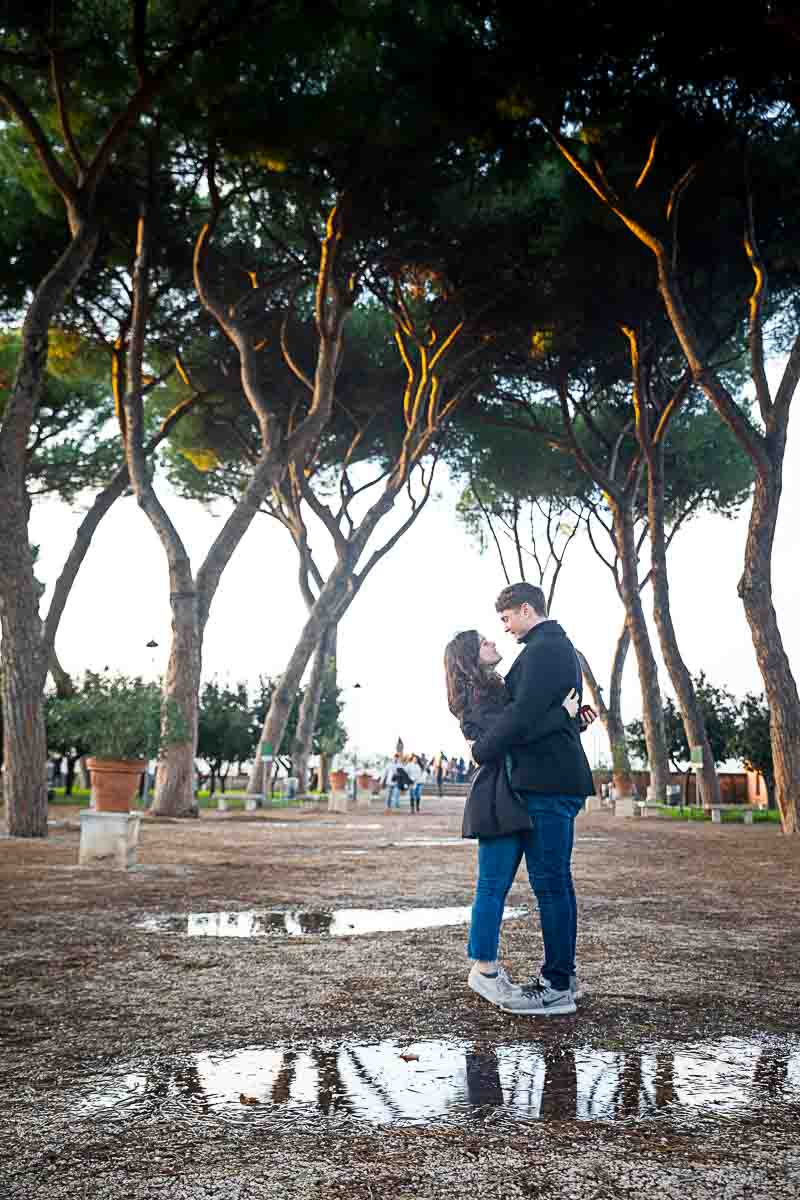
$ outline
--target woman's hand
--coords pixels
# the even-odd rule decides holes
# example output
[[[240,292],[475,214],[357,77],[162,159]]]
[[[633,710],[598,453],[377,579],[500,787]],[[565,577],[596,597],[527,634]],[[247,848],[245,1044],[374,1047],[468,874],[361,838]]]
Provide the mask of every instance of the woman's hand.
[[[562,702],[570,717],[574,719],[577,715],[579,707],[579,699],[577,691],[574,687],[567,695]]]

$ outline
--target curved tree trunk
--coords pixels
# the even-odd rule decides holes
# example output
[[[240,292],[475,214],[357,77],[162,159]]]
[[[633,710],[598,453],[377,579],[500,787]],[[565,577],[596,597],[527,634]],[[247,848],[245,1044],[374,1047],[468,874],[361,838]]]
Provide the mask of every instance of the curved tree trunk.
[[[611,748],[613,784],[617,795],[621,797],[631,796],[633,785],[626,733],[621,713],[622,677],[631,639],[626,619],[618,637],[613,660],[610,685],[607,723],[606,727]]]
[[[172,634],[169,658],[162,693],[162,736],[164,743],[158,763],[152,811],[161,815],[184,816],[192,814],[195,806],[195,749],[197,744],[201,663],[201,636],[198,619],[196,594],[193,587],[185,586],[182,591],[173,580],[171,588]],[[187,562],[182,573],[189,573],[186,583],[192,584]]]
[[[271,746],[273,755],[278,753],[291,709],[306,667],[324,632],[341,618],[352,594],[352,580],[345,567],[338,563],[332,571],[311,611],[288,663],[273,694],[270,705],[259,739],[255,754],[255,766],[248,785],[249,794],[259,794],[261,789],[261,758],[263,746]]]
[[[689,746],[702,748],[703,766],[697,777],[699,798],[705,807],[721,804],[721,793],[713,755],[706,731],[704,718],[697,701],[691,676],[681,656],[671,615],[664,521],[663,442],[656,445],[648,455],[648,512],[651,549],[651,568],[653,591],[653,611],[662,652],[676,696]]]
[[[783,833],[800,833],[798,806],[800,799],[800,699],[789,661],[784,648],[772,598],[771,556],[782,485],[783,446],[773,447],[771,472],[757,475],[746,544],[744,569],[738,587],[750,629],[759,669],[763,680],[770,711],[770,726],[774,771],[774,795],[780,812]]]
[[[35,579],[28,533],[29,503],[25,483],[28,436],[39,405],[46,367],[50,324],[89,265],[98,239],[97,230],[67,205],[73,237],[56,264],[40,284],[23,323],[22,342],[14,382],[0,424],[0,507],[4,531],[0,543],[0,623],[3,645],[4,792],[9,833],[15,836],[47,836],[46,740],[42,696],[48,664],[43,649],[42,626],[38,608],[39,586]]]
[[[669,767],[663,718],[663,710],[656,663],[641,601],[637,567],[637,558],[632,514],[628,505],[620,504],[612,500],[614,528],[621,567],[621,592],[626,611],[626,623],[636,656],[642,696],[644,729],[648,755],[652,796],[659,803],[666,802],[666,788],[669,778]]]
[[[46,837],[48,811],[46,773],[47,749],[42,697],[45,675],[42,659],[36,588],[19,586],[14,594],[4,596],[0,605],[2,624],[2,686],[4,757],[3,793],[9,835],[20,837]],[[35,583],[32,566],[29,571],[20,571],[17,584]],[[23,547],[30,554],[26,537]]]
[[[625,659],[630,642],[626,622],[618,640],[612,667],[609,704],[603,699],[602,691],[585,656],[578,652],[584,678],[589,688],[598,717],[606,730],[611,750],[613,784],[617,795],[622,797],[631,795],[632,783],[625,731],[620,712],[621,680]]]
[[[298,780],[298,789],[301,794],[307,790],[308,762],[312,752],[314,731],[318,715],[325,670],[332,653],[335,655],[336,630],[334,626],[323,635],[316,649],[299,714],[293,754],[294,773]]]
[[[71,698],[75,693],[75,686],[71,677],[61,664],[54,650],[50,652],[49,671],[56,688],[56,694],[59,699]]]

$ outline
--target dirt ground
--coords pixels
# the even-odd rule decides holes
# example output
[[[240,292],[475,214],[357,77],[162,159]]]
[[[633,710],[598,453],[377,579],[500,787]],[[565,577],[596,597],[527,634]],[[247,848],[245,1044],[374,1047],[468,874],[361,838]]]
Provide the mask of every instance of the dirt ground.
[[[198,821],[143,821],[136,869],[127,872],[78,867],[78,811],[57,807],[48,840],[0,839],[2,978],[0,982],[0,1195],[10,1198],[340,1198],[344,1200],[421,1197],[628,1198],[646,1191],[658,1197],[780,1198],[800,1195],[800,1040],[798,1036],[800,853],[774,826],[704,825],[580,815],[573,868],[579,904],[579,973],[586,992],[574,1016],[547,1019],[506,1015],[466,989],[465,924],[333,938],[318,917],[279,936],[187,937],[185,914],[259,910],[398,909],[470,905],[475,871],[475,844],[458,841],[461,803],[423,799],[423,812],[331,814],[310,809],[249,814],[204,813]],[[529,912],[504,924],[502,955],[515,980],[538,970],[540,937],[530,890],[521,872],[508,902]],[[710,1087],[718,1054],[755,1065],[739,1090]],[[142,923],[172,914],[175,923],[154,931]]]

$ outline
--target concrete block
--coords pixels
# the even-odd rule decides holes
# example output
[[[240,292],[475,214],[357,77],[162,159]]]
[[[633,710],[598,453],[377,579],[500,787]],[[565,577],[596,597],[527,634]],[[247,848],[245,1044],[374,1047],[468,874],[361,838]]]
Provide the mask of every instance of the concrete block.
[[[103,865],[126,870],[135,864],[141,816],[137,813],[111,813],[82,810],[80,816],[79,865]]]
[[[744,824],[748,825],[752,825],[754,822],[754,816],[751,811],[743,813],[743,820]]]
[[[597,812],[602,810],[602,797],[595,795],[587,797],[585,804],[585,813]]]
[[[356,808],[365,811],[369,811],[371,800],[371,793],[367,790],[359,790],[357,794]]]
[[[722,823],[722,819],[721,810],[719,807],[712,807],[711,811],[711,815],[712,823]]]
[[[629,795],[628,797],[619,797],[615,800],[614,807],[614,815],[617,817],[627,817],[631,818],[639,816],[639,802]]]
[[[219,795],[217,801],[217,810],[220,812],[226,812],[228,809],[226,797],[223,795]]]
[[[353,806],[349,794],[346,792],[332,791],[329,796],[328,801],[328,812],[347,813],[353,811]]]
[[[245,799],[245,812],[252,812],[256,811],[257,805],[257,800],[255,796],[248,794]]]

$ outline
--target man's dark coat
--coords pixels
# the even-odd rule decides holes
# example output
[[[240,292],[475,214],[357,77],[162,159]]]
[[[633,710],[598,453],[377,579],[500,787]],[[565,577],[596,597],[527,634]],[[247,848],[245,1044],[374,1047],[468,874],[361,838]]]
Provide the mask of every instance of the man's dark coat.
[[[480,735],[472,747],[472,758],[479,764],[501,762],[507,753],[511,758],[511,783],[514,790],[544,794],[583,797],[593,794],[594,786],[589,764],[580,741],[578,721],[568,719],[541,737],[535,736],[549,712],[557,708],[572,688],[581,689],[581,673],[574,648],[559,623],[546,619],[534,626],[522,639],[524,648],[504,679],[510,700],[487,731]]]
[[[511,788],[504,761],[500,759],[481,765],[472,780],[463,815],[462,834],[464,838],[489,838],[520,832],[532,828],[532,820],[525,805]],[[467,740],[478,739],[492,729],[506,708],[508,693],[490,697],[473,696],[461,719],[461,728]],[[545,715],[533,736],[541,737],[574,723],[560,702]]]

